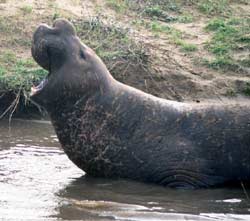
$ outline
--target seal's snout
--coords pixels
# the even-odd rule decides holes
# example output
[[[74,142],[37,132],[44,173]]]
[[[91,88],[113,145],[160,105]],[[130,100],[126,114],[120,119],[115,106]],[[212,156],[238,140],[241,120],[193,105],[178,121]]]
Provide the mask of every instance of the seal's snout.
[[[46,36],[53,31],[50,27],[45,24],[41,24],[36,30],[33,36],[32,48],[31,49],[32,55],[35,61],[40,65],[47,70],[49,69],[49,63],[48,56],[47,52],[48,40]]]
[[[58,19],[54,21],[53,27],[59,31],[64,34],[75,35],[76,35],[76,32],[74,27],[73,24],[68,21],[69,20],[63,19]]]
[[[51,57],[55,57],[55,53],[57,58],[60,58],[64,49],[65,44],[63,42],[65,38],[72,36],[76,35],[76,33],[75,29],[72,24],[68,21],[64,19],[59,19],[55,20],[52,27],[47,25],[48,24],[40,24],[34,33],[33,37],[32,50],[31,48],[33,58],[34,58],[37,63],[47,70],[51,69],[50,68],[51,63],[50,61]]]
[[[38,43],[41,39],[45,39],[43,38],[48,34],[53,32],[52,27],[51,29],[48,25],[44,24],[43,24],[39,25],[39,26],[34,33],[33,38],[33,45]]]
[[[40,38],[42,37],[46,37],[46,35],[48,35],[52,34],[56,36],[59,35],[65,35],[63,34],[70,35],[76,35],[76,32],[74,26],[68,21],[64,19],[59,19],[55,20],[52,27],[51,27],[46,24],[40,24],[36,30],[33,36],[33,40],[35,41]]]

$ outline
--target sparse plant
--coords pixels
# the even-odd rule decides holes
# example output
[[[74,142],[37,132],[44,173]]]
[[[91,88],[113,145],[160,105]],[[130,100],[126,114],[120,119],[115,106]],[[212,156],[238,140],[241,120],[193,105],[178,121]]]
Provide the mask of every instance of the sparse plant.
[[[190,14],[185,13],[182,15],[178,16],[177,21],[181,23],[189,23],[193,22],[194,19],[192,15]]]
[[[224,69],[225,70],[231,69],[232,70],[236,70],[238,68],[237,65],[235,65],[232,59],[226,56],[219,56],[214,59],[210,60],[208,60],[207,65],[212,68],[216,70]]]
[[[246,67],[249,68],[250,68],[250,55],[249,58],[243,59],[239,61],[241,65]]]
[[[187,52],[192,52],[197,51],[198,47],[197,49],[197,45],[189,43],[183,42],[181,45],[181,47],[182,51]]]
[[[17,58],[13,52],[9,51],[5,53],[3,53],[0,57],[0,85],[2,90],[11,91],[15,92],[16,91],[20,89],[22,90],[22,93],[28,94],[33,83],[37,81],[41,80],[41,78],[45,76],[47,72],[40,68],[37,68],[37,66],[32,59],[21,59]]]
[[[55,11],[52,17],[52,20],[55,20],[61,17],[60,13],[57,11]]]
[[[229,88],[226,92],[226,94],[224,95],[231,97],[235,97],[237,93],[236,92],[233,88]]]
[[[88,45],[95,50],[95,51],[104,61],[115,76],[119,79],[122,77],[120,71],[116,72],[116,68],[117,64],[121,64],[125,67],[125,71],[122,74],[125,75],[127,66],[138,66],[142,65],[146,67],[148,64],[148,54],[146,49],[141,42],[136,42],[129,37],[129,29],[125,29],[116,25],[112,23],[108,24],[103,23],[100,18],[96,17],[89,20],[79,20],[74,22],[78,35]]]
[[[127,8],[127,2],[123,0],[107,0],[107,6],[108,6],[113,9],[117,12],[122,13],[120,12],[125,12],[125,11]]]
[[[6,74],[6,69],[4,67],[0,66],[0,77]]]
[[[169,38],[170,42],[178,46],[180,46],[180,49],[185,52],[192,52],[197,50],[198,49],[196,45],[195,44],[187,43],[184,39],[184,33],[183,33],[177,29],[174,28],[167,25],[162,24],[157,21],[154,21],[153,23],[152,21],[148,27],[151,31],[155,33],[159,33],[166,34]]]
[[[234,58],[234,52],[245,49],[250,48],[250,18],[249,20],[233,18],[227,19],[220,18],[216,18],[211,20],[208,24],[205,29],[209,32],[213,33],[211,40],[206,43],[206,47],[209,51],[215,55],[215,59],[209,65],[214,68],[221,68],[235,70],[240,69],[248,64],[244,62],[245,59],[238,60]]]
[[[32,12],[33,8],[33,7],[29,5],[24,5],[26,6],[21,7],[21,9],[24,13],[25,14],[30,14]]]
[[[250,96],[250,82],[247,82],[243,90],[243,94],[247,96]]]
[[[202,0],[198,2],[198,8],[200,11],[209,15],[224,15],[232,13],[229,5],[229,0]]]
[[[177,21],[177,18],[172,16],[169,16],[165,11],[161,9],[161,7],[157,5],[157,6],[150,7],[146,7],[144,13],[147,16],[151,17],[151,18],[166,22],[170,22]]]

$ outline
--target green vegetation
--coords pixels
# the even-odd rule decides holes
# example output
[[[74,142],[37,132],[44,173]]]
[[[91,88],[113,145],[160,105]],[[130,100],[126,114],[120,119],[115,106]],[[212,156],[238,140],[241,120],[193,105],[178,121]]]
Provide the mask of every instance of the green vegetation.
[[[240,64],[243,66],[250,68],[250,56],[249,54],[248,58],[247,58],[240,60]]]
[[[207,32],[212,32],[212,39],[207,43],[206,48],[215,55],[215,59],[207,63],[211,66],[216,69],[220,69],[221,68],[226,69],[237,70],[241,69],[245,67],[249,67],[249,58],[245,58],[237,59],[234,55],[238,53],[245,50],[249,50],[250,46],[250,19],[232,18],[228,19],[220,18],[215,18],[210,21],[206,27]]]
[[[227,15],[231,13],[230,4],[229,5],[229,0],[200,0],[202,1],[198,1],[197,5],[199,10],[204,13],[210,15]]]
[[[194,17],[190,14],[186,13],[181,14],[183,15],[178,16],[177,21],[180,23],[190,23],[194,21]]]
[[[161,7],[157,5],[157,6],[150,7],[146,7],[144,11],[144,14],[147,16],[151,17],[151,18],[166,22],[170,22],[177,21],[178,19],[177,17],[169,16],[165,11],[161,9]]]
[[[61,17],[60,13],[57,11],[55,11],[53,15],[52,20],[55,20]]]
[[[243,88],[243,92],[246,96],[250,96],[250,82],[247,82],[244,89]]]
[[[4,18],[0,18],[0,32],[7,32],[8,30],[9,29],[7,24]]]
[[[114,76],[119,80],[148,92],[165,97],[181,99],[182,93],[178,86],[182,87],[182,80],[171,89],[166,82],[177,82],[170,78],[164,78],[170,63],[173,67],[177,63],[182,67],[195,73],[206,72],[210,68],[214,69],[213,73],[218,74],[218,71],[227,75],[240,73],[247,77],[250,70],[250,20],[247,14],[247,9],[243,6],[250,4],[249,0],[136,0],[104,0],[105,6],[114,11],[103,10],[104,5],[90,0],[91,7],[95,10],[88,10],[89,16],[86,21],[75,13],[71,13],[74,7],[63,8],[61,4],[53,0],[49,0],[45,5],[44,15],[40,14],[39,7],[35,4],[20,4],[16,14],[12,16],[0,15],[0,39],[1,43],[0,64],[0,96],[5,93],[21,94],[24,98],[28,93],[32,84],[41,80],[47,73],[36,65],[32,58],[24,59],[30,50],[32,33],[36,26],[42,22],[50,24],[59,17],[71,18],[82,41],[95,50],[105,63]],[[250,84],[239,86],[232,86],[228,90],[227,96],[232,96],[240,92],[246,95],[250,94]],[[72,6],[78,4],[80,8],[83,1],[73,0]],[[170,48],[177,56],[170,57],[169,50]],[[149,56],[152,51],[157,56]],[[201,29],[205,26],[206,33]],[[1,4],[7,0],[0,0]],[[91,18],[94,14],[99,16]],[[10,45],[13,51],[9,51]],[[169,62],[164,63],[168,58]],[[167,91],[166,96],[163,91]]]
[[[183,41],[180,45],[182,50],[186,52],[192,52],[197,50],[198,49],[196,45],[195,44],[187,43]]]
[[[120,13],[122,13],[126,11],[128,5],[126,4],[129,2],[122,0],[107,0],[107,6],[111,8],[117,12]]]
[[[119,13],[129,13],[130,10],[136,12],[136,16],[140,17],[144,16],[155,20],[155,19],[166,22],[174,22],[187,23],[192,22],[194,18],[191,14],[187,14],[187,10],[186,6],[192,6],[193,10],[197,9],[200,12],[211,17],[214,16],[232,16],[232,10],[231,3],[235,2],[236,3],[249,5],[250,4],[249,0],[237,0],[239,1],[233,0],[151,0],[145,1],[123,0],[106,0],[107,6]],[[175,13],[175,16],[171,16],[172,13]]]
[[[227,57],[221,56],[222,57],[217,57],[214,59],[210,60],[204,59],[204,60],[203,64],[207,65],[207,66],[216,70],[231,70],[235,71],[239,70],[239,66],[236,64],[235,64],[233,60]]]
[[[172,29],[167,25],[161,23],[157,21],[152,21],[151,23],[147,24],[147,28],[151,30],[152,32],[157,33],[165,33],[169,34],[170,33]]]
[[[234,1],[242,4],[249,5],[250,4],[249,0],[236,0]]]
[[[123,0],[106,0],[107,6],[120,13],[125,13],[130,10],[136,12],[138,16],[145,16],[150,18],[157,19],[162,21],[169,22],[175,21],[187,23],[192,21],[193,17],[189,15],[186,15],[186,6],[192,6],[195,10],[195,8],[202,13],[211,16],[217,15],[222,16],[226,16],[231,15],[232,11],[230,4],[233,1],[227,0],[151,0],[145,1]],[[242,4],[247,4],[250,3],[246,0],[236,1]],[[179,16],[173,17],[168,14],[175,12]]]
[[[36,64],[30,59],[21,59],[17,58],[15,54],[11,51],[7,51],[0,55],[0,100],[6,97],[11,97],[6,100],[4,104],[1,105],[0,110],[0,119],[9,113],[9,120],[17,109],[22,110],[20,109],[25,109],[26,105],[32,107],[31,103],[28,99],[30,90],[33,84],[40,82],[42,78],[44,78],[47,74],[47,72],[40,68],[37,68]],[[8,99],[13,98],[10,100]]]
[[[9,51],[4,53],[0,56],[0,86],[2,93],[6,91],[10,92],[17,93],[21,91],[22,93],[27,95],[28,94],[33,83],[39,82],[41,79],[47,75],[47,72],[40,68],[37,68],[36,64],[30,59],[18,59],[13,52]]]
[[[146,10],[149,8],[157,7],[164,11],[165,12],[169,11],[180,12],[181,8],[183,2],[182,1],[170,0],[150,0],[146,1],[142,1],[141,4],[139,4],[140,9],[143,10],[145,9]]]
[[[191,18],[192,17],[187,17],[186,14],[182,15],[181,9],[183,2],[184,1],[168,0],[152,0],[144,1],[124,0],[106,0],[107,4],[107,6],[119,13],[128,13],[129,11],[136,12],[137,17],[146,17],[155,20],[155,19],[166,22],[173,22],[177,21],[182,22],[190,22]],[[175,12],[180,13],[180,18],[177,16],[172,16],[168,13],[171,12]]]
[[[150,23],[148,28],[153,32],[157,34],[161,33],[167,35],[170,41],[170,42],[178,46],[180,46],[181,51],[188,52],[192,52],[197,50],[198,49],[196,45],[194,44],[188,43],[184,40],[185,38],[185,33],[182,32],[177,29],[161,23],[157,21],[154,21]]]
[[[25,14],[30,14],[31,13],[33,9],[32,6],[28,5],[21,7],[21,9],[24,13]]]
[[[19,22],[18,20],[12,19],[8,17],[4,18],[5,17],[0,17],[0,34],[1,32],[0,38],[1,40],[1,35],[6,38],[1,42],[1,46],[4,47],[9,47],[9,45],[16,46],[22,46],[28,48],[30,48],[31,44],[31,39],[27,37],[27,32],[24,31],[26,27],[24,22]]]

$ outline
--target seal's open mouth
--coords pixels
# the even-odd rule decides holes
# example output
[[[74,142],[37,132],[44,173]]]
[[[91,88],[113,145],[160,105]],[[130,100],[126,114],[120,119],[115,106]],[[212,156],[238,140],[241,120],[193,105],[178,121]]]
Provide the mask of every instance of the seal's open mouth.
[[[52,27],[48,26],[49,25],[43,24],[39,25],[33,35],[33,38],[31,50],[32,56],[37,63],[44,69],[50,73],[39,83],[41,84],[36,85],[31,88],[30,97],[39,94],[39,99],[41,100],[43,96],[40,97],[40,95],[47,95],[51,89],[54,82],[53,80],[52,84],[49,83],[51,74],[54,75],[60,67],[61,68],[65,61],[67,53],[67,47],[68,41],[64,40],[76,35],[73,25],[66,20],[62,19],[57,19],[54,23]],[[52,81],[55,77],[51,79]]]
[[[31,88],[30,96],[32,96],[39,93],[47,84],[48,82],[48,76],[47,76],[36,86],[33,85]]]
[[[42,91],[47,84],[48,84],[49,78],[51,71],[51,61],[50,63],[51,56],[49,52],[49,49],[47,49],[46,52],[46,56],[47,60],[46,58],[48,65],[48,69],[47,69],[49,72],[47,76],[37,85],[35,86],[34,84],[31,88],[30,97],[35,95]],[[32,48],[32,52],[34,50],[33,46]]]

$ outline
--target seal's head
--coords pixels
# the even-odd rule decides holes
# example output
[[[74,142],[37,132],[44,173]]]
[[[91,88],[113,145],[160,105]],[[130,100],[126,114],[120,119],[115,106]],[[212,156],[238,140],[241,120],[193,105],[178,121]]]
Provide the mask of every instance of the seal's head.
[[[65,99],[70,100],[73,102],[75,98],[80,99],[78,98],[98,90],[103,89],[103,85],[112,78],[102,61],[92,50],[82,43],[76,35],[75,29],[71,23],[64,19],[57,19],[51,27],[45,24],[42,24],[38,27],[33,36],[32,55],[35,60],[38,64],[49,72],[48,76],[37,86],[31,88],[31,99],[37,103],[47,108],[59,101],[61,102]]]

